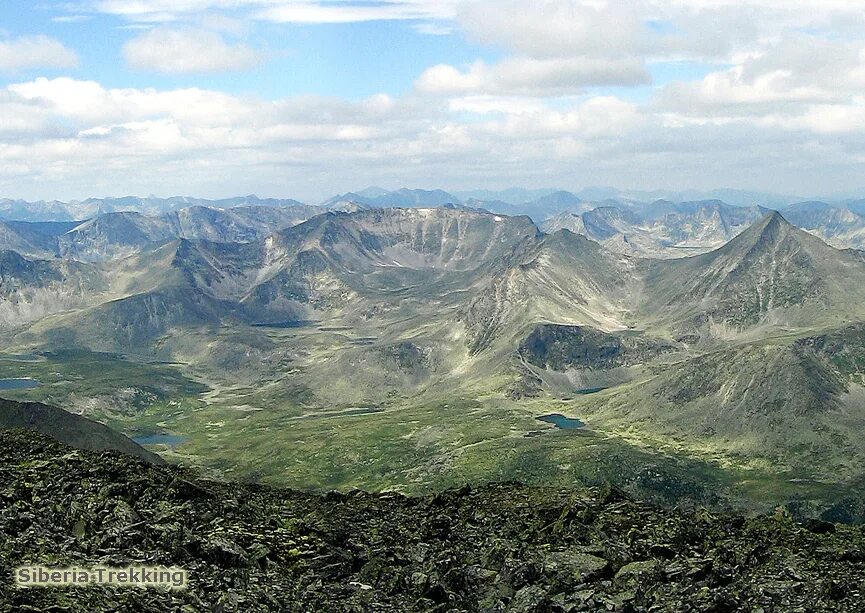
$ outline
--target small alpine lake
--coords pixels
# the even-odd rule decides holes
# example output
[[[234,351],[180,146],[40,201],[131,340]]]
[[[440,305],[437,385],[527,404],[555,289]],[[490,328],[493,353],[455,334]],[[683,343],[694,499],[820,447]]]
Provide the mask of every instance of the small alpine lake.
[[[31,378],[7,378],[5,379],[0,379],[0,390],[7,390],[30,389],[38,387],[41,383],[39,381]]]
[[[556,428],[563,429],[579,429],[585,427],[585,423],[579,419],[567,417],[561,414],[555,413],[536,417],[537,420],[553,424]]]

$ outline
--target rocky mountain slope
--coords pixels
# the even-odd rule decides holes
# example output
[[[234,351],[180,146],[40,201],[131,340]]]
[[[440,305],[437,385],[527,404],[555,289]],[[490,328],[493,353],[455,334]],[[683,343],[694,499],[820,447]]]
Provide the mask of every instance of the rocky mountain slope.
[[[73,315],[80,323],[57,319],[51,327],[68,326],[86,346],[91,337],[118,338],[112,350],[129,351],[174,327],[240,321],[249,324],[314,320],[337,315],[349,320],[389,318],[387,313],[414,308],[438,293],[447,309],[432,318],[463,322],[472,353],[489,346],[492,338],[512,349],[528,327],[544,321],[587,326],[606,331],[657,328],[675,340],[688,338],[725,339],[767,326],[776,329],[806,326],[817,317],[823,324],[842,323],[864,312],[865,265],[855,253],[836,250],[786,222],[777,212],[766,216],[721,248],[701,256],[670,260],[645,260],[612,253],[595,242],[564,230],[545,236],[526,218],[447,208],[374,209],[352,213],[329,213],[249,243],[181,239],[147,247],[147,239],[128,241],[144,251],[115,265],[97,266],[67,261],[28,260],[8,251],[3,269],[9,305],[22,302],[32,293],[52,291],[70,301],[85,293],[97,306]],[[99,301],[99,288],[111,299]]]
[[[16,326],[25,323],[35,321],[57,312],[66,311],[98,302],[107,289],[107,284],[100,270],[72,260],[42,260],[25,258],[15,251],[0,251],[0,327]]]
[[[28,257],[73,259],[78,261],[95,262],[120,259],[174,239],[202,239],[218,242],[248,242],[262,239],[275,232],[302,222],[322,212],[320,208],[299,205],[274,207],[256,206],[238,206],[226,209],[220,209],[197,206],[185,208],[158,216],[147,216],[137,212],[112,212],[103,214],[83,222],[0,222],[0,248],[15,251]]]
[[[563,229],[584,235],[616,252],[644,257],[679,258],[706,252],[718,248],[767,214],[769,210],[758,207],[736,207],[717,201],[674,203],[666,201],[657,201],[650,204],[624,206],[619,204],[594,208],[583,213],[563,212],[546,220],[540,227],[548,233]]]
[[[821,202],[803,202],[784,207],[783,212],[785,218],[795,225],[822,239],[831,245],[840,248],[849,248],[862,249],[865,245],[865,217],[862,210],[854,204],[834,206]]]
[[[575,200],[559,211],[548,211],[533,215],[543,231],[551,233],[563,228],[586,236],[619,253],[652,258],[680,258],[707,252],[720,247],[768,213],[769,209],[762,206],[734,206],[718,200],[674,202],[663,200],[641,202],[612,200],[602,203]],[[838,248],[863,248],[865,244],[865,219],[854,203],[831,205],[824,202],[812,201],[785,205],[780,210],[787,221]],[[510,208],[519,212],[525,204]]]
[[[345,210],[344,207],[348,202],[366,208],[393,208],[436,207],[448,204],[461,204],[460,199],[445,191],[436,189],[430,190],[402,188],[394,191],[389,191],[378,189],[366,190],[362,193],[351,192],[337,195],[322,203],[323,208],[334,210]]]
[[[717,250],[697,257],[664,261],[648,261],[646,283],[649,298],[642,309],[656,313],[658,318],[684,320],[690,317],[696,326],[709,321],[742,329],[762,322],[777,326],[805,326],[816,318],[825,325],[863,314],[859,304],[865,293],[860,284],[865,281],[865,270],[859,257],[852,253],[834,249],[815,237],[794,227],[775,211]]]
[[[72,321],[60,320],[53,326],[67,328],[79,344],[92,346],[97,339],[102,350],[135,351],[173,327],[211,324],[235,320],[252,324],[312,320],[334,311],[358,318],[370,308],[393,309],[413,294],[426,297],[431,287],[458,282],[461,288],[488,273],[497,261],[526,241],[535,241],[540,234],[528,218],[506,218],[490,214],[443,209],[376,209],[353,214],[329,213],[256,242],[244,244],[181,240],[150,249],[108,271],[112,286],[134,287],[122,298],[101,304],[93,310],[74,314]]]
[[[40,258],[50,258],[58,256],[58,238],[77,226],[79,222],[58,222],[48,221],[44,222],[0,221],[0,249],[14,251],[22,255]]]
[[[0,611],[218,610],[223,611],[509,611],[514,613],[581,611],[854,611],[862,600],[865,537],[861,528],[813,520],[800,526],[781,509],[773,516],[753,517],[662,509],[634,502],[613,489],[562,490],[505,484],[450,490],[422,498],[359,492],[322,495],[204,480],[184,469],[139,463],[119,454],[76,451],[30,431],[0,431],[0,563],[5,569],[35,561],[60,566],[122,565],[140,563],[182,567],[190,572],[189,590],[173,591],[88,587],[57,590],[13,588],[9,572],[0,579]]]

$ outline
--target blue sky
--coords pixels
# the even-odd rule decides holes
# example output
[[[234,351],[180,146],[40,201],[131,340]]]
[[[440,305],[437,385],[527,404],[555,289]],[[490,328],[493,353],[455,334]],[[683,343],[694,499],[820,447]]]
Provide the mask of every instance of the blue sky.
[[[242,22],[243,31],[235,38],[252,39],[267,54],[268,59],[252,69],[237,73],[167,75],[145,70],[131,70],[123,62],[122,45],[146,28],[157,26],[148,22],[139,23],[122,17],[80,10],[64,10],[65,2],[56,3],[9,0],[0,7],[0,22],[8,35],[46,34],[62,42],[79,54],[80,66],[71,70],[56,70],[53,74],[70,74],[79,78],[96,80],[108,87],[149,87],[165,89],[191,85],[239,94],[254,94],[273,99],[294,95],[313,94],[358,99],[379,93],[401,95],[410,90],[416,77],[430,66],[441,63],[464,66],[478,59],[493,63],[505,55],[496,45],[480,45],[445,23],[439,24],[443,32],[427,34],[417,28],[432,22],[423,20],[366,22],[331,24],[274,24],[239,19],[236,11],[227,11],[226,16]],[[708,64],[684,61],[660,61],[648,64],[655,86],[680,78],[700,78],[712,68]],[[654,86],[637,87],[596,87],[593,92],[646,101]],[[51,74],[50,70],[33,68],[0,75],[6,83]]]
[[[240,94],[254,93],[271,99],[300,94],[318,94],[356,99],[382,92],[398,95],[410,89],[415,78],[428,66],[438,63],[463,64],[480,57],[492,61],[501,55],[494,49],[473,44],[456,32],[444,35],[422,34],[415,28],[425,21],[379,21],[333,24],[280,24],[238,19],[242,31],[233,39],[250,40],[267,55],[267,60],[249,71],[214,74],[167,75],[145,70],[131,70],[123,62],[122,45],[153,24],[84,10],[64,10],[65,2],[42,2],[27,0],[5,0],[0,6],[0,23],[7,36],[45,34],[62,42],[79,55],[79,67],[69,70],[24,69],[0,75],[5,83],[50,74],[66,74],[85,79],[94,79],[109,87],[150,87],[166,89],[191,85]],[[225,16],[237,20],[237,11],[228,11]],[[57,19],[81,17],[80,21],[57,21]]]
[[[858,2],[827,0],[818,4],[804,0],[644,0],[626,3],[601,0],[386,0],[371,3],[348,0],[7,0],[0,4],[0,196],[62,199],[135,193],[223,196],[249,192],[314,200],[371,184],[451,189],[607,185],[629,188],[707,189],[726,187],[816,195],[858,190],[865,157],[865,12]]]

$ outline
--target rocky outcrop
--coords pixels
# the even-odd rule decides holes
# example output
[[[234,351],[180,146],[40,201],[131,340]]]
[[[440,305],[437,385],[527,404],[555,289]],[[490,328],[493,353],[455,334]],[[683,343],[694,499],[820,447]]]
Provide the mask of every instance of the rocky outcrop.
[[[631,501],[615,489],[560,490],[501,484],[447,491],[420,499],[389,493],[314,494],[203,480],[187,469],[138,463],[119,454],[76,451],[30,431],[0,431],[0,567],[37,562],[60,566],[141,563],[183,567],[190,572],[190,589],[174,592],[117,588],[13,589],[8,572],[0,580],[1,611],[398,611],[509,611],[514,613],[589,611],[854,611],[861,605],[865,538],[861,528],[816,521],[797,525],[784,513],[747,519],[742,516],[665,510]]]

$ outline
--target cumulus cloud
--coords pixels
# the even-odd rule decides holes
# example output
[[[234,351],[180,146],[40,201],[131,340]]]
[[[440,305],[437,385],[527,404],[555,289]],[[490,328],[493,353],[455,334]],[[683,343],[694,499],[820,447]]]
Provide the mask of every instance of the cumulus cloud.
[[[372,182],[448,187],[497,186],[505,176],[510,184],[573,186],[602,183],[643,187],[715,186],[725,184],[771,187],[766,177],[792,189],[846,186],[863,170],[862,141],[865,137],[864,108],[813,105],[806,114],[781,120],[734,118],[723,124],[696,120],[609,96],[589,96],[554,108],[531,97],[462,96],[448,99],[412,93],[401,99],[382,94],[354,102],[311,95],[270,101],[195,88],[167,90],[107,88],[96,82],[64,78],[42,79],[13,84],[0,91],[0,115],[17,118],[0,132],[0,190],[10,195],[81,197],[97,193],[189,193],[212,195],[262,191],[312,200]],[[839,115],[853,131],[833,131]],[[814,184],[813,168],[820,168],[820,183]]]
[[[382,94],[355,102],[319,97],[300,97],[271,101],[240,97],[194,88],[173,90],[111,89],[91,81],[45,78],[7,86],[0,98],[0,114],[14,111],[21,121],[14,138],[0,134],[0,187],[9,186],[12,180],[5,168],[32,167],[31,186],[91,184],[91,189],[135,191],[135,181],[147,182],[149,177],[160,176],[160,185],[172,191],[235,190],[246,180],[285,188],[288,181],[303,184],[300,194],[348,186],[349,179],[386,173],[415,184],[425,173],[467,167],[469,159],[494,165],[496,159],[529,159],[578,140],[596,144],[630,129],[636,119],[631,105],[610,98],[587,101],[570,110],[552,112],[540,106],[530,107],[521,119],[508,115],[465,126],[453,117],[447,103],[411,97],[398,99]],[[314,186],[319,174],[330,175],[338,171],[338,181]],[[13,183],[21,189],[20,174]]]
[[[579,93],[588,85],[636,85],[649,83],[652,79],[642,62],[634,59],[578,58],[537,59],[529,58],[510,58],[492,66],[481,61],[475,62],[465,73],[452,66],[443,64],[431,67],[421,74],[415,85],[422,92],[440,95],[447,95],[475,93],[496,94],[521,94],[539,96],[555,96]]]
[[[346,191],[370,183],[463,187],[522,183],[529,186],[607,184],[647,188],[740,186],[812,193],[855,188],[865,168],[865,15],[859,2],[825,0],[816,11],[812,0],[538,0],[528,9],[525,0],[385,0],[380,2],[264,0],[85,0],[90,7],[122,18],[130,25],[170,22],[134,40],[145,41],[138,68],[174,72],[200,72],[249,68],[262,58],[252,48],[233,42],[256,31],[261,22],[336,23],[399,19],[409,28],[429,33],[453,32],[494,51],[495,60],[471,57],[426,67],[403,96],[379,95],[358,102],[310,95],[271,101],[196,88],[168,90],[112,89],[93,81],[39,78],[0,89],[0,116],[15,118],[0,125],[0,190],[57,190],[47,195],[62,196],[154,191],[153,175],[164,191],[217,195],[270,188],[273,193],[303,197]],[[223,34],[200,35],[192,25]]]
[[[123,49],[124,58],[130,67],[141,70],[173,74],[188,73],[209,73],[239,71],[253,67],[262,60],[262,54],[245,44],[229,44],[217,33],[205,30],[181,30],[158,28],[146,32],[124,44]]]
[[[829,0],[820,3],[819,11],[807,0],[636,0],[630,3],[611,0],[538,0],[529,12],[522,0],[480,0],[461,3],[457,20],[469,35],[480,42],[497,45],[532,57],[589,56],[611,57],[638,56],[648,60],[683,58],[726,61],[766,40],[776,39],[791,32],[815,31],[828,35],[841,32],[858,36],[865,25],[865,12],[858,3],[842,0]]]
[[[43,35],[36,35],[4,40],[0,40],[0,72],[14,72],[25,69],[36,68],[75,68],[78,64],[78,58],[76,53],[58,41]]]
[[[663,87],[658,96],[659,107],[684,115],[705,117],[756,115],[779,112],[794,106],[831,101],[838,98],[838,93],[807,83],[796,84],[789,71],[776,70],[748,76],[741,65],[727,70],[710,73],[700,80],[693,82],[675,82]]]
[[[108,89],[93,81],[43,78],[7,86],[0,96],[0,115],[14,112],[18,123],[13,134],[0,134],[0,187],[9,188],[7,168],[30,167],[33,173],[25,183],[75,186],[92,182],[94,187],[112,192],[129,188],[136,175],[142,178],[142,185],[158,174],[171,184],[172,171],[182,173],[174,178],[175,189],[201,191],[209,184],[237,185],[245,175],[263,183],[282,183],[293,171],[308,178],[307,168],[315,163],[322,170],[352,158],[361,162],[398,154],[398,144],[423,134],[429,114],[383,94],[356,102],[317,97],[302,97],[271,101],[241,97],[195,88],[161,91],[145,89]],[[22,188],[19,174],[12,187]]]
[[[540,0],[529,11],[521,0],[480,0],[461,2],[455,21],[470,38],[484,45],[494,45],[510,53],[505,59],[491,66],[479,61],[465,71],[446,65],[432,67],[415,83],[421,91],[468,92],[498,94],[536,91],[539,96],[552,96],[578,92],[588,86],[637,86],[651,83],[649,67],[652,63],[678,60],[728,62],[737,51],[750,48],[760,37],[760,31],[749,12],[694,5],[686,0],[645,0],[634,2],[618,2],[599,0]]]
[[[745,121],[755,125],[827,135],[848,132],[859,133],[863,127],[863,103],[862,92],[865,87],[865,40],[827,39],[810,34],[795,33],[768,41],[751,53],[741,55],[731,67],[711,72],[701,79],[668,83],[657,92],[651,107],[672,120],[694,123]]]
[[[483,43],[500,45],[534,57],[581,56],[608,56],[612,54],[633,53],[646,32],[639,11],[633,3],[587,3],[576,1],[556,1],[542,0],[536,3],[528,11],[525,3],[518,0],[502,0],[463,4],[458,17],[459,24],[473,37]]]

